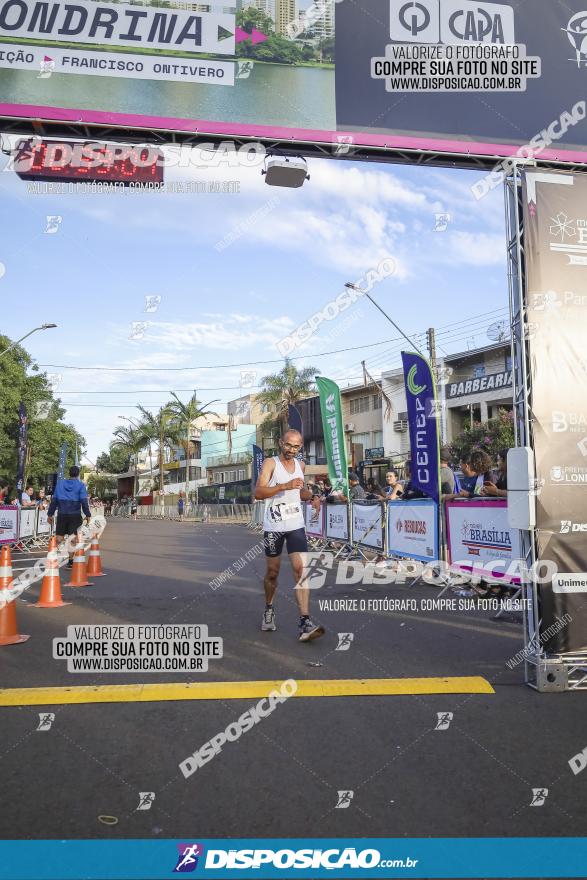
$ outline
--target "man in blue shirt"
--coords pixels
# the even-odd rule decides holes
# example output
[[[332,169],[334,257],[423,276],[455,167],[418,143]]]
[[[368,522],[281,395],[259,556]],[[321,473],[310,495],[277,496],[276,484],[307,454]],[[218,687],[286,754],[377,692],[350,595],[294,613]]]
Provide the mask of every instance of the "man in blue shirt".
[[[82,509],[88,525],[91,518],[91,512],[89,507],[86,487],[79,477],[80,469],[76,466],[72,466],[69,471],[69,479],[59,480],[52,498],[48,512],[48,520],[52,524],[55,511],[58,510],[56,530],[57,540],[60,544],[66,536],[76,534],[82,525]],[[73,567],[73,551],[69,555],[68,567]]]

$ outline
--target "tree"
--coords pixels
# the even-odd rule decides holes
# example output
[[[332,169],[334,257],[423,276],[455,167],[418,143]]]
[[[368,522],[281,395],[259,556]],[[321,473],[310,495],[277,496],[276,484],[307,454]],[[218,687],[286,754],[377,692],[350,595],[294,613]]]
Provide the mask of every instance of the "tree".
[[[211,401],[202,407],[196,397],[195,393],[187,403],[183,403],[176,394],[172,392],[173,401],[166,406],[171,416],[170,425],[177,433],[180,438],[179,442],[185,452],[186,466],[185,494],[187,499],[189,491],[189,474],[190,440],[191,425],[199,418],[208,414],[218,416],[216,412],[206,409],[213,403],[218,401]]]
[[[286,357],[284,366],[279,373],[268,375],[261,379],[262,390],[257,396],[258,401],[273,409],[273,413],[269,412],[262,424],[263,433],[279,424],[283,432],[286,430],[288,422],[288,406],[315,393],[314,376],[320,372],[317,368],[308,367],[298,370],[292,363],[290,359]]]
[[[138,456],[146,444],[145,435],[141,430],[132,426],[118,426],[114,432],[114,440],[110,443],[111,449],[120,449],[125,454],[134,459],[134,468],[133,495],[136,495],[138,490]]]
[[[46,474],[56,471],[61,445],[66,440],[68,444],[68,454],[66,466],[72,465],[76,442],[81,452],[85,447],[85,440],[72,426],[63,422],[65,411],[55,397],[44,373],[40,373],[38,367],[23,347],[17,345],[0,358],[0,476],[7,478],[10,483],[14,483],[16,476],[17,458],[16,454],[19,406],[21,401],[26,405],[28,419],[28,452],[25,478],[36,486],[44,485]],[[0,335],[0,351],[11,345],[11,339]]]
[[[103,500],[107,498],[115,498],[117,493],[117,483],[115,478],[103,473],[96,472],[92,472],[88,475],[87,482],[88,493]]]
[[[149,444],[152,440],[158,444],[159,471],[159,489],[163,489],[164,483],[163,473],[164,469],[164,450],[166,446],[170,447],[178,443],[180,439],[177,430],[173,424],[173,414],[169,409],[169,405],[165,405],[155,415],[141,405],[138,408],[142,418],[140,429],[143,436]]]
[[[111,448],[109,452],[100,453],[96,461],[96,470],[108,473],[123,473],[127,472],[130,466],[130,454],[125,450],[123,446],[118,445]]]
[[[472,427],[468,424],[462,433],[451,442],[451,451],[455,462],[461,460],[463,456],[469,453],[475,448],[479,448],[485,451],[495,460],[498,452],[515,446],[515,440],[513,422],[513,414],[505,410],[500,410],[498,416],[484,422],[474,422]]]

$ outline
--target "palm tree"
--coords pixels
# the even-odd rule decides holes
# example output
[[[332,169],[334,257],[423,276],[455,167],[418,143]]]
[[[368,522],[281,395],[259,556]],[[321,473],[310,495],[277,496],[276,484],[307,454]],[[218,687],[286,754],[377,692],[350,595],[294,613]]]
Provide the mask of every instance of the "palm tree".
[[[114,439],[110,445],[110,449],[121,449],[126,454],[130,455],[134,460],[134,468],[133,495],[136,496],[138,489],[137,485],[138,481],[138,456],[146,444],[143,432],[133,426],[118,426],[114,431]]]
[[[189,469],[191,425],[201,416],[212,415],[219,417],[217,413],[206,408],[218,400],[211,401],[201,406],[194,393],[192,397],[187,403],[183,403],[176,394],[172,392],[173,401],[166,406],[171,416],[171,424],[181,438],[179,442],[185,452],[186,464],[186,470],[185,493],[187,502],[189,490]]]
[[[164,466],[164,450],[166,446],[172,446],[179,442],[178,432],[172,423],[172,414],[167,403],[155,415],[141,405],[137,406],[142,417],[141,434],[145,443],[149,443],[153,439],[158,445],[159,473],[159,489],[163,490],[164,482],[163,474]]]
[[[306,367],[299,370],[293,365],[290,359],[286,357],[284,366],[279,373],[266,376],[260,380],[264,390],[257,395],[257,401],[269,407],[269,413],[261,425],[264,430],[280,427],[283,433],[287,428],[288,424],[288,406],[296,404],[299,400],[307,398],[315,391],[314,376],[321,371],[313,367]]]

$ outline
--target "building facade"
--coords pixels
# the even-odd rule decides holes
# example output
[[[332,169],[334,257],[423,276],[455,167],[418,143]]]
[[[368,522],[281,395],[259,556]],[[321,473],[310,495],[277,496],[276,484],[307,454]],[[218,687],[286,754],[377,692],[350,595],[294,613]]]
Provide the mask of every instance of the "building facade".
[[[287,29],[288,25],[296,20],[298,15],[297,0],[275,0],[275,27],[276,33],[283,36],[287,36]]]

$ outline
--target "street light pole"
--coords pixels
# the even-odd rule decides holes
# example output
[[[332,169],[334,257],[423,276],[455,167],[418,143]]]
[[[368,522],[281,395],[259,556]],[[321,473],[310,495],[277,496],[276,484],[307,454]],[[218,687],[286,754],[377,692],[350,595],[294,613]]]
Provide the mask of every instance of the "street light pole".
[[[415,344],[401,329],[379,305],[368,292],[365,291],[357,285],[353,283],[348,282],[345,283],[345,287],[356,291],[367,297],[394,327],[409,344],[413,348],[423,357],[424,357],[423,353]]]
[[[52,323],[46,323],[38,327],[34,328],[22,337],[14,342],[4,350],[0,353],[0,357],[6,354],[24,340],[30,336],[34,333],[38,331],[48,329],[55,328],[59,325]]]

